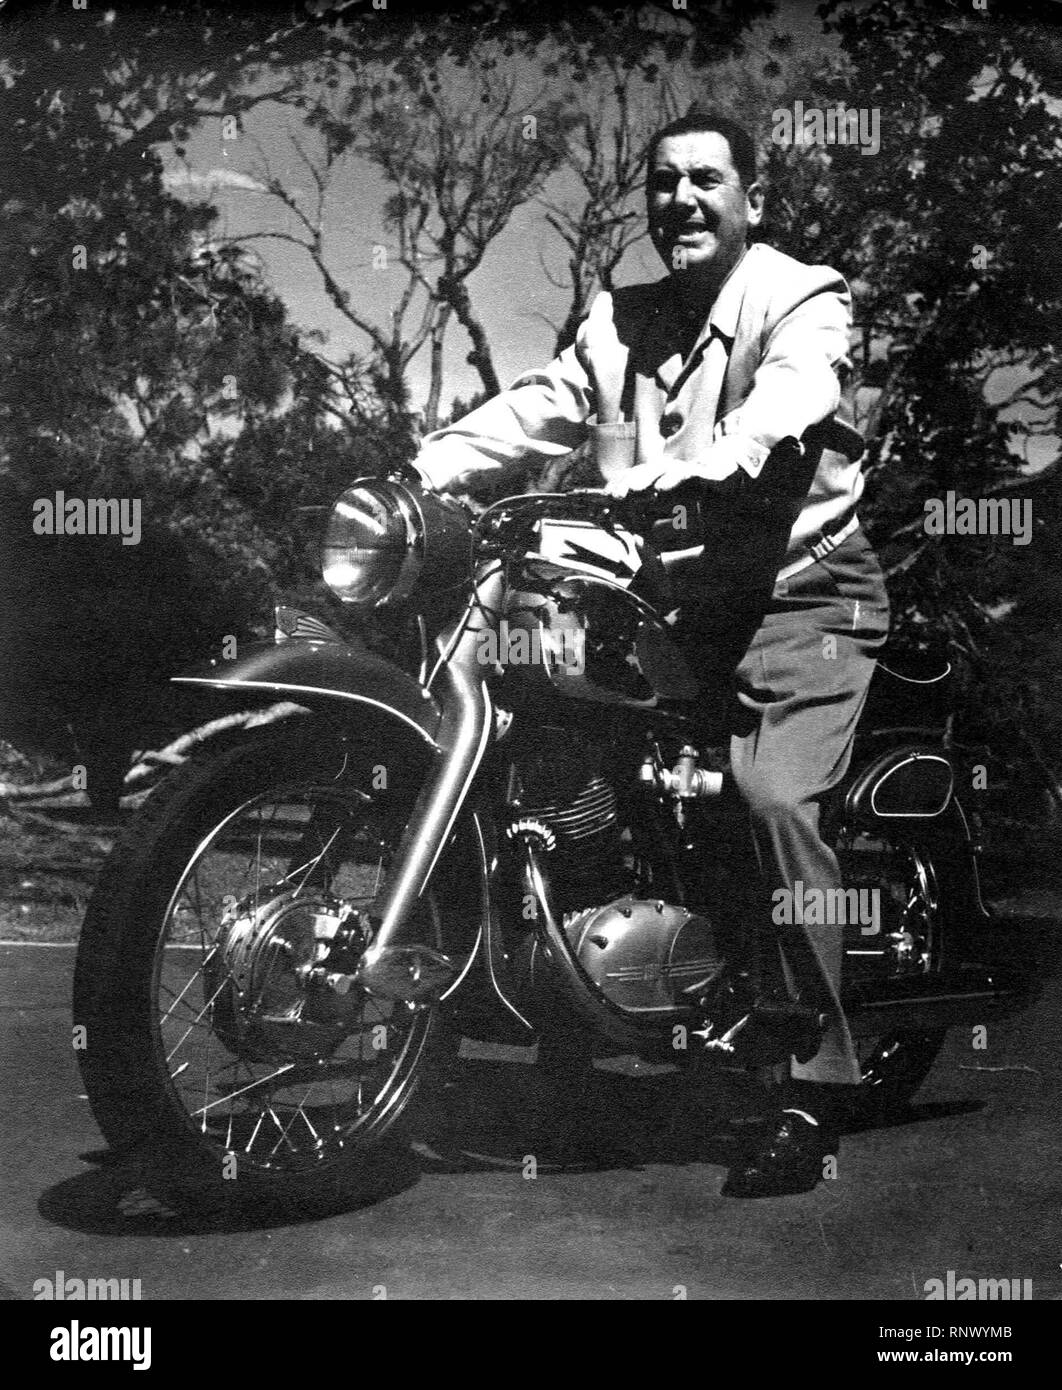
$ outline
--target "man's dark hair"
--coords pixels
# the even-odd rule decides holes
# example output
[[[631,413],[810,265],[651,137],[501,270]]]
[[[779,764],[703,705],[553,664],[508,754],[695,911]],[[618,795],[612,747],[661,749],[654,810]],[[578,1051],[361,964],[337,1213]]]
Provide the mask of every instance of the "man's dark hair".
[[[718,133],[726,139],[730,148],[732,161],[744,188],[748,188],[756,179],[756,152],[754,143],[747,130],[730,118],[718,112],[695,104],[686,114],[667,125],[653,136],[648,149],[647,170],[651,173],[660,143],[667,137],[698,133]]]

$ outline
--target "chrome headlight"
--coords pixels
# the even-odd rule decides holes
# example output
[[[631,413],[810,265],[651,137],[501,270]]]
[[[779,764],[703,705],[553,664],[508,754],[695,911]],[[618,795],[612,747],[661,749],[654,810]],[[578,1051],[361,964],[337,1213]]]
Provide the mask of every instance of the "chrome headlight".
[[[392,480],[373,480],[354,483],[337,501],[328,519],[322,549],[322,574],[326,583],[344,602],[372,608],[399,601],[409,595],[423,562],[423,531],[418,510],[405,486]]]
[[[457,503],[395,478],[357,480],[337,501],[327,523],[322,549],[322,578],[343,602],[368,608],[399,604],[409,597],[422,574],[440,602],[448,602],[447,595],[463,593],[469,577],[471,527],[469,517]]]

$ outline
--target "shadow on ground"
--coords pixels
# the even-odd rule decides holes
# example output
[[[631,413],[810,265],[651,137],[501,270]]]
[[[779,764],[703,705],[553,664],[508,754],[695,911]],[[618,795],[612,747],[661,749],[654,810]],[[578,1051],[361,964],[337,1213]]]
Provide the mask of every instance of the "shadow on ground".
[[[158,1159],[142,1153],[115,1154],[106,1149],[81,1155],[91,1170],[60,1182],[41,1195],[37,1209],[47,1221],[74,1231],[104,1235],[179,1236],[259,1230],[310,1222],[383,1204],[431,1175],[523,1171],[533,1159],[535,1174],[639,1171],[648,1165],[731,1164],[763,1133],[763,1090],[745,1080],[705,1078],[673,1071],[643,1077],[596,1068],[580,1080],[556,1079],[529,1064],[468,1060],[459,1063],[446,1087],[419,1110],[412,1135],[389,1145],[356,1173],[321,1196],[284,1203],[249,1195],[236,1184],[215,1196],[201,1183],[180,1182]],[[916,1105],[889,1121],[889,1128],[981,1110],[980,1101]],[[845,1130],[853,1134],[869,1127],[854,1120]]]
[[[356,1178],[337,1183],[325,1194],[296,1203],[249,1196],[234,1182],[231,1193],[215,1193],[186,1179],[182,1181],[156,1159],[137,1153],[116,1156],[107,1151],[81,1156],[95,1167],[50,1187],[38,1201],[38,1211],[45,1220],[69,1230],[107,1236],[183,1237],[194,1234],[220,1234],[288,1227],[370,1207],[397,1195],[418,1182],[421,1170],[413,1151],[405,1147],[390,1150],[359,1172]]]

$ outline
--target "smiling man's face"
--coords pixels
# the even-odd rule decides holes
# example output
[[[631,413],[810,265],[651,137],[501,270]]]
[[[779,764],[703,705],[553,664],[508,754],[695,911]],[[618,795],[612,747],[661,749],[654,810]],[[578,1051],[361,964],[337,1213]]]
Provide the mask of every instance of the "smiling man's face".
[[[705,289],[718,289],[745,250],[748,228],[760,225],[763,209],[763,194],[758,183],[744,189],[733,162],[729,143],[723,135],[715,131],[666,136],[658,145],[648,180],[648,215],[650,236],[657,251],[673,275],[685,277]]]

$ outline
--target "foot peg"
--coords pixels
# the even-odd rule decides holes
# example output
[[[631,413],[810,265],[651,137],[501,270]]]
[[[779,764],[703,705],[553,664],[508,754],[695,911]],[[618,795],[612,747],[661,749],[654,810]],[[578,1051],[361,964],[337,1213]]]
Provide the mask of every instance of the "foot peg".
[[[703,1029],[693,1031],[693,1036],[703,1039],[705,1051],[718,1051],[728,1054],[733,1054],[735,1050],[734,1039],[748,1024],[752,1015],[746,1014],[730,1028],[719,1036],[715,1036],[715,1024],[709,1020]]]

